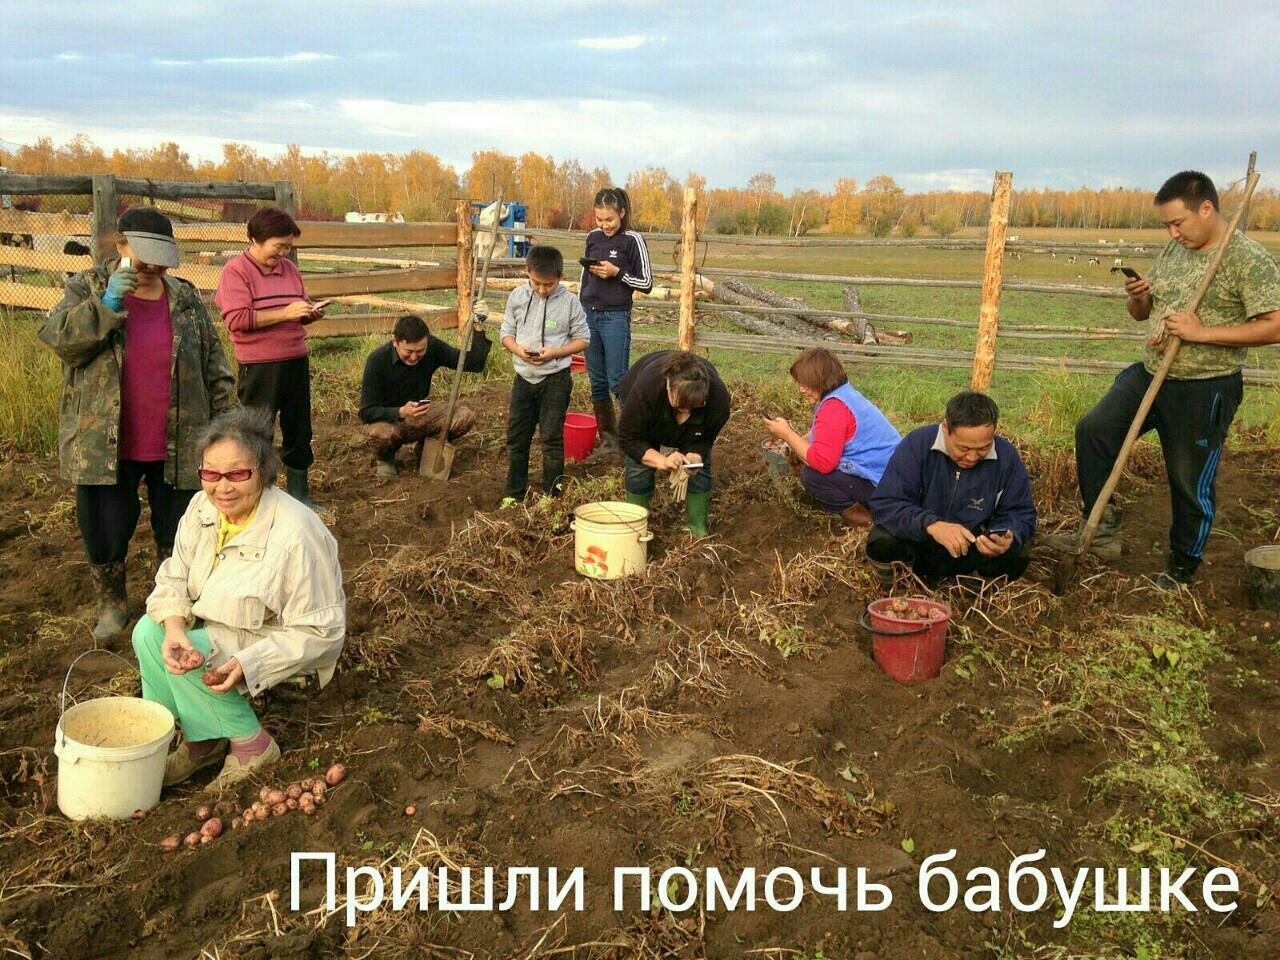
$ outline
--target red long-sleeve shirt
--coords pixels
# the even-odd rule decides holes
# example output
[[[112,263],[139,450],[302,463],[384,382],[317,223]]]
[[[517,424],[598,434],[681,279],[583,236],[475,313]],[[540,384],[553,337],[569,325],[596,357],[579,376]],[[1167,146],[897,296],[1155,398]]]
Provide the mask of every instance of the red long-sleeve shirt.
[[[811,443],[806,459],[808,466],[819,473],[828,474],[838,467],[845,445],[856,435],[857,427],[856,418],[844,403],[833,399],[821,405],[814,420]]]

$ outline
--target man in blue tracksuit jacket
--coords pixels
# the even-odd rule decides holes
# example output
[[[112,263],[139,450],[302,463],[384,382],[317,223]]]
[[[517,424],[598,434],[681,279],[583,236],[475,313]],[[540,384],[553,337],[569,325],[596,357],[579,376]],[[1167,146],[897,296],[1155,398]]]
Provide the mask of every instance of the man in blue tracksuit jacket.
[[[999,408],[988,395],[965,391],[948,401],[944,423],[919,428],[906,435],[893,454],[869,504],[874,525],[867,540],[867,554],[882,576],[891,576],[892,561],[907,561],[921,577],[934,578],[958,575],[1019,578],[1030,561],[1030,542],[1035,532],[1036,514],[1027,470],[1011,444],[995,434]]]

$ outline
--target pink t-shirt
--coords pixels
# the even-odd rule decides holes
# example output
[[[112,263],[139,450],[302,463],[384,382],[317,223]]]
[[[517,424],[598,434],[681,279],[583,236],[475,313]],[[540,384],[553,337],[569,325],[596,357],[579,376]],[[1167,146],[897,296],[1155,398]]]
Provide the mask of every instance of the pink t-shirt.
[[[162,461],[166,459],[168,415],[171,395],[172,327],[167,296],[151,301],[128,294],[124,299],[126,314],[124,322],[125,345],[121,384],[121,405],[119,443],[120,459],[139,461]]]
[[[282,257],[270,271],[245,252],[227,263],[223,269],[214,299],[227,326],[237,361],[242,364],[296,359],[307,354],[305,329],[299,321],[285,321],[260,329],[256,327],[255,316],[258,311],[274,311],[306,297],[301,274],[291,260]]]

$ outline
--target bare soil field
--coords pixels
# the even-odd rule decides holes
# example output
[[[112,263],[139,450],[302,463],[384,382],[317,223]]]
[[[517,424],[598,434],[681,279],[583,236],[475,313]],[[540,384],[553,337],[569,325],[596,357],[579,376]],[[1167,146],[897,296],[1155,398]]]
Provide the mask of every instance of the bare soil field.
[[[55,808],[57,695],[71,659],[90,646],[90,592],[68,489],[51,461],[10,455],[0,466],[0,937],[5,956],[37,958],[737,958],[952,958],[1100,956],[1274,958],[1279,941],[1280,631],[1243,601],[1242,549],[1276,537],[1280,451],[1242,438],[1223,460],[1220,525],[1197,588],[1170,599],[1145,578],[1162,568],[1168,505],[1158,453],[1143,445],[1127,482],[1127,554],[1115,569],[1084,563],[1082,581],[1064,598],[1051,594],[1052,560],[1038,557],[1026,580],[1000,590],[932,592],[903,578],[897,592],[934,595],[954,608],[947,664],[936,681],[898,686],[876,667],[857,618],[881,590],[861,560],[862,533],[847,531],[768,479],[759,450],[758,405],[744,390],[716,452],[712,538],[690,542],[675,506],[655,497],[655,537],[644,576],[605,584],[574,574],[570,506],[621,495],[621,467],[575,467],[567,500],[500,511],[506,383],[489,381],[469,397],[482,415],[447,484],[424,484],[411,469],[392,481],[376,479],[348,411],[318,419],[314,491],[341,546],[351,625],[339,677],[307,710],[303,700],[268,695],[263,720],[286,751],[274,782],[286,783],[342,760],[348,776],[313,817],[290,816],[245,826],[193,851],[161,852],[161,838],[193,829],[199,804],[252,802],[260,784],[213,796],[206,776],[172,791],[142,821],[68,823]],[[956,873],[983,864],[1004,873],[1013,857],[1045,848],[1047,866],[1235,866],[1243,888],[1233,915],[1098,914],[1082,909],[1067,929],[1054,929],[1055,910],[928,913],[914,893],[921,860],[954,847]],[[333,851],[340,867],[494,866],[586,867],[584,912],[507,912],[373,911],[352,927],[320,910],[320,870],[307,869],[302,912],[288,910],[290,852]],[[861,867],[896,896],[888,911],[840,914],[829,897],[807,895],[797,911],[684,912],[612,910],[612,869],[632,865],[773,869]],[[1071,516],[1074,481],[1070,452],[1024,449],[1047,530]],[[77,697],[136,692],[138,675],[101,656],[85,660],[71,683]],[[145,528],[130,567],[133,612],[140,613],[153,556]],[[126,637],[112,648],[132,657]]]

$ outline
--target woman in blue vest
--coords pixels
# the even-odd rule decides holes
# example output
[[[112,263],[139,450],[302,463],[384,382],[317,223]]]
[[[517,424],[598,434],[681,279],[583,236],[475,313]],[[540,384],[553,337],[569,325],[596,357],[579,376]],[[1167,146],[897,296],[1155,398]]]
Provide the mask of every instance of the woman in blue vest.
[[[783,417],[764,418],[764,427],[774,437],[787,443],[803,486],[826,511],[839,514],[849,526],[870,527],[871,517],[867,505],[901,436],[879,409],[849,384],[848,375],[841,361],[830,351],[821,347],[804,349],[789,370],[804,399],[814,406],[814,419],[808,435],[799,435]]]

